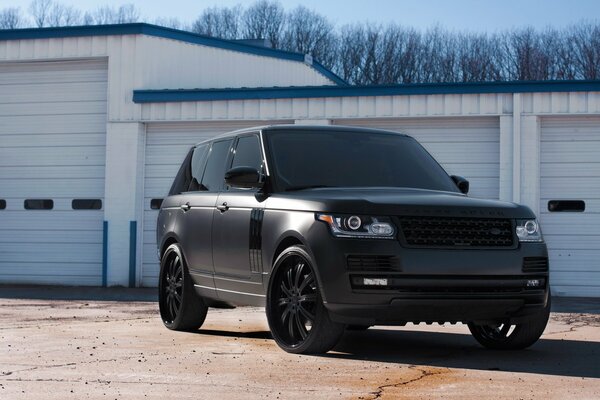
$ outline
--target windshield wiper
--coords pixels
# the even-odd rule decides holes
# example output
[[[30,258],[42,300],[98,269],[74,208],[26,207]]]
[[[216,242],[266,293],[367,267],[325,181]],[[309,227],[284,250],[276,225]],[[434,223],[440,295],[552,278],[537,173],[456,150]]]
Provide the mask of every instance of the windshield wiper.
[[[306,189],[319,188],[326,188],[331,187],[333,186],[325,185],[300,185],[298,186],[292,186],[285,189],[285,191],[297,191]]]

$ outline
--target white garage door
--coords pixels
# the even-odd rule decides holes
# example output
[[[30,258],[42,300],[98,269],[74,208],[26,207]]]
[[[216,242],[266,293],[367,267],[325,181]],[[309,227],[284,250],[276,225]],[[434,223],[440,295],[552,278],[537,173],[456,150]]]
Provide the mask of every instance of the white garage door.
[[[0,63],[0,283],[16,283],[98,285],[102,284],[103,215],[102,207],[104,184],[107,78],[107,65],[105,61]]]
[[[220,134],[243,128],[264,125],[265,121],[258,122],[254,121],[226,121],[217,123],[178,123],[148,124],[146,131],[146,141],[144,187],[144,210],[142,264],[142,286],[156,287],[158,283],[159,266],[157,261],[156,228],[158,210],[152,208],[152,200],[161,200],[168,192],[175,176],[186,154],[193,145],[205,139],[214,137]],[[293,123],[289,121],[279,121],[271,123]]]
[[[345,120],[337,120],[334,124],[360,126],[399,131],[411,135],[421,143],[446,170],[450,174],[463,176],[470,181],[470,196],[497,199],[499,195],[499,118],[469,118],[387,119]]]
[[[542,228],[550,253],[551,283],[556,294],[570,296],[589,296],[600,297],[600,118],[579,118],[542,118],[541,149],[541,167],[540,208]],[[585,204],[585,211],[579,212],[581,205]],[[551,206],[555,211],[549,211],[549,204],[553,200]],[[567,210],[559,211],[562,207]]]

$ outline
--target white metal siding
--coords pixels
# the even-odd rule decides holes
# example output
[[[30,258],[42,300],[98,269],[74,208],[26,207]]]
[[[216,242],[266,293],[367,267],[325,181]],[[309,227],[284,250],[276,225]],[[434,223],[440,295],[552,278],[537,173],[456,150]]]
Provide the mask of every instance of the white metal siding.
[[[411,119],[369,119],[355,120],[351,119],[335,120],[335,124],[372,127],[397,131],[409,134],[419,141],[449,173],[463,176],[470,181],[470,196],[497,199],[499,195],[499,118],[473,118],[433,118]]]
[[[71,210],[71,201],[76,198],[90,198],[103,199],[104,181],[107,80],[107,61],[88,60],[75,62],[0,63],[0,198],[7,200],[7,208],[0,211],[0,282],[93,285],[101,285],[103,210]],[[24,210],[24,199],[50,199],[54,200],[54,210]]]
[[[542,118],[541,149],[541,177],[540,198],[541,222],[544,236],[549,248],[552,287],[556,294],[570,296],[600,296],[600,117],[566,117],[562,118]],[[586,207],[584,213],[566,212],[548,212],[548,201],[561,199],[584,200]]]
[[[142,257],[142,286],[157,286],[158,280],[159,266],[157,260],[156,226],[158,210],[151,210],[150,203],[153,198],[164,198],[167,194],[175,176],[186,154],[193,145],[205,139],[214,137],[220,134],[248,127],[264,125],[265,121],[224,121],[219,123],[204,123],[198,122],[182,123],[148,124],[146,131],[146,145],[144,174],[144,211]],[[276,123],[289,123],[289,121],[279,121]]]

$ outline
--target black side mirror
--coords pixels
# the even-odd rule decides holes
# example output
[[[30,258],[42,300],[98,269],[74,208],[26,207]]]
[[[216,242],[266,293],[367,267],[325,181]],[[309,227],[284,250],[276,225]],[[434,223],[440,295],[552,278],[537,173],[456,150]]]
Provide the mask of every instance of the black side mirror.
[[[463,177],[455,175],[450,176],[460,191],[461,193],[466,194],[469,192],[469,181],[467,180]]]
[[[262,181],[260,172],[255,168],[243,166],[239,166],[231,169],[225,173],[225,182],[230,186],[238,188],[258,188],[262,187]]]

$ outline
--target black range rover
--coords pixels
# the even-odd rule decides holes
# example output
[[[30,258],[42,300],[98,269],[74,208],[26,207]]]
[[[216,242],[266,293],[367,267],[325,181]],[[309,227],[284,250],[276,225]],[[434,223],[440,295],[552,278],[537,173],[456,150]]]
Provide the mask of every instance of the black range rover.
[[[159,287],[160,316],[168,329],[195,330],[202,325],[209,307],[230,307],[236,305],[264,306],[274,340],[285,351],[297,353],[323,353],[334,347],[345,329],[365,329],[373,325],[401,325],[411,322],[465,322],[476,340],[487,348],[520,350],[538,341],[549,319],[550,302],[547,249],[535,216],[528,207],[512,203],[466,197],[470,185],[464,178],[449,175],[413,137],[393,132],[336,126],[268,126],[233,132],[196,145],[188,153],[162,206],[158,219],[157,240],[161,265]]]

